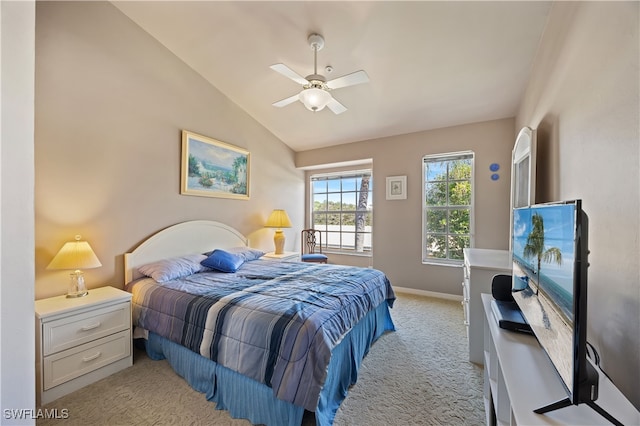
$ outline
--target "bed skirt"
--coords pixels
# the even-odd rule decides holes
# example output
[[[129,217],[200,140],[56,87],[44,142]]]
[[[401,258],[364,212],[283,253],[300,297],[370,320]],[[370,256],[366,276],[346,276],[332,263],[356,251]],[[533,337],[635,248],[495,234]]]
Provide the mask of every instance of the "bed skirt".
[[[216,403],[215,409],[228,410],[231,417],[248,419],[252,424],[300,426],[304,413],[304,408],[274,397],[272,389],[267,386],[220,365],[178,344],[150,332],[145,348],[149,357],[156,360],[166,359],[175,371],[188,382],[193,389],[205,394],[207,399]],[[347,394],[349,387],[356,383],[360,365],[372,344],[385,332],[395,330],[386,300],[374,310],[368,313],[344,338],[333,350],[326,378],[315,413],[317,426],[332,425],[337,410]]]

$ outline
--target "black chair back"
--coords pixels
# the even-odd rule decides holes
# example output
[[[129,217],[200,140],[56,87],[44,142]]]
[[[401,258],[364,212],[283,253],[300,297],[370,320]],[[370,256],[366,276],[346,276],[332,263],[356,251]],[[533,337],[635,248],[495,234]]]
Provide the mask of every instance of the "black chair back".
[[[327,263],[327,256],[322,254],[322,234],[319,230],[311,229],[305,229],[301,231],[301,261],[306,262]]]

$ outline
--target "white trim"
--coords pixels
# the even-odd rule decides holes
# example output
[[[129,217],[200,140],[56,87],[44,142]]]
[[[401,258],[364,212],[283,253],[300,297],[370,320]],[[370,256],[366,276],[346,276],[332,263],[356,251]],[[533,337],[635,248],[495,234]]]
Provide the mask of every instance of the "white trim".
[[[523,127],[518,134],[512,151],[511,174],[510,203],[510,225],[509,252],[512,252],[513,224],[513,208],[528,206],[535,204],[536,176],[536,171],[537,165],[536,161],[537,149],[537,134],[536,130],[529,127]],[[520,196],[516,196],[520,188],[520,180],[523,177],[518,174],[520,164],[528,158],[529,160],[528,169],[526,178],[528,185],[526,189],[526,203],[519,203]]]
[[[369,165],[372,167],[362,169],[358,168],[359,169],[337,171],[331,172],[324,172],[314,173],[309,175],[309,179],[311,183],[325,179],[330,179],[336,177],[356,177],[362,175],[368,175],[371,177],[373,174],[372,164]]]
[[[463,299],[461,295],[456,295],[445,293],[435,292],[429,291],[403,287],[393,286],[394,292],[400,293],[416,295],[448,300],[454,301],[461,302]]]
[[[317,170],[333,168],[340,167],[351,167],[364,165],[368,165],[372,166],[373,162],[373,158],[369,158],[365,159],[355,160],[332,163],[313,165],[298,167],[297,168],[301,170]]]
[[[452,259],[451,260],[441,259],[428,259],[422,261],[422,264],[425,265],[440,266],[449,267],[462,268],[464,264],[464,259],[460,260],[456,260]]]
[[[431,154],[426,154],[422,157],[423,161],[426,159],[431,160],[435,160],[439,159],[448,160],[464,159],[469,155],[475,152],[471,150],[466,150],[464,151],[460,151],[447,153]]]

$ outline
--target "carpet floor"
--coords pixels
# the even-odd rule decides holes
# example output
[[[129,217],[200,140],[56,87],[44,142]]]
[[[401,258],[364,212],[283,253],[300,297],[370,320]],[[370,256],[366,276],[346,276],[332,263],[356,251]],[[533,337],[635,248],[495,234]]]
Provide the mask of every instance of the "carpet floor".
[[[468,362],[468,343],[459,302],[400,293],[391,312],[397,331],[383,335],[373,346],[362,364],[358,379],[339,409],[334,422],[335,426],[350,425],[384,426],[392,425],[484,425],[484,408],[482,396],[483,374],[482,368]],[[232,419],[226,411],[215,410],[215,405],[205,399],[204,395],[192,390],[183,379],[175,374],[166,361],[151,361],[141,349],[134,352],[134,366],[50,403],[44,409],[67,410],[68,419],[37,419],[37,426],[62,425],[109,425],[250,425],[246,420]],[[312,413],[303,420],[304,426],[315,424]]]

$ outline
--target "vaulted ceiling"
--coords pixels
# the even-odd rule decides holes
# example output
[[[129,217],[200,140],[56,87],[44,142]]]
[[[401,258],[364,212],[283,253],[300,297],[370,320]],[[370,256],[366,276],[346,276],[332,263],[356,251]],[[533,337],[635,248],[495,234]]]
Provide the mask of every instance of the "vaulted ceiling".
[[[255,2],[113,1],[114,5],[295,151],[514,116],[524,92],[552,2],[487,2],[375,1]],[[318,52],[318,72],[329,80],[362,69],[369,75],[369,83],[334,90],[330,93],[348,109],[338,116],[328,109],[311,113],[299,101],[278,109],[271,104],[301,91],[301,86],[269,68],[272,64],[283,63],[303,77],[313,73],[313,52],[306,40],[312,32],[324,36],[326,46]],[[324,70],[327,66],[334,68],[330,74]]]

